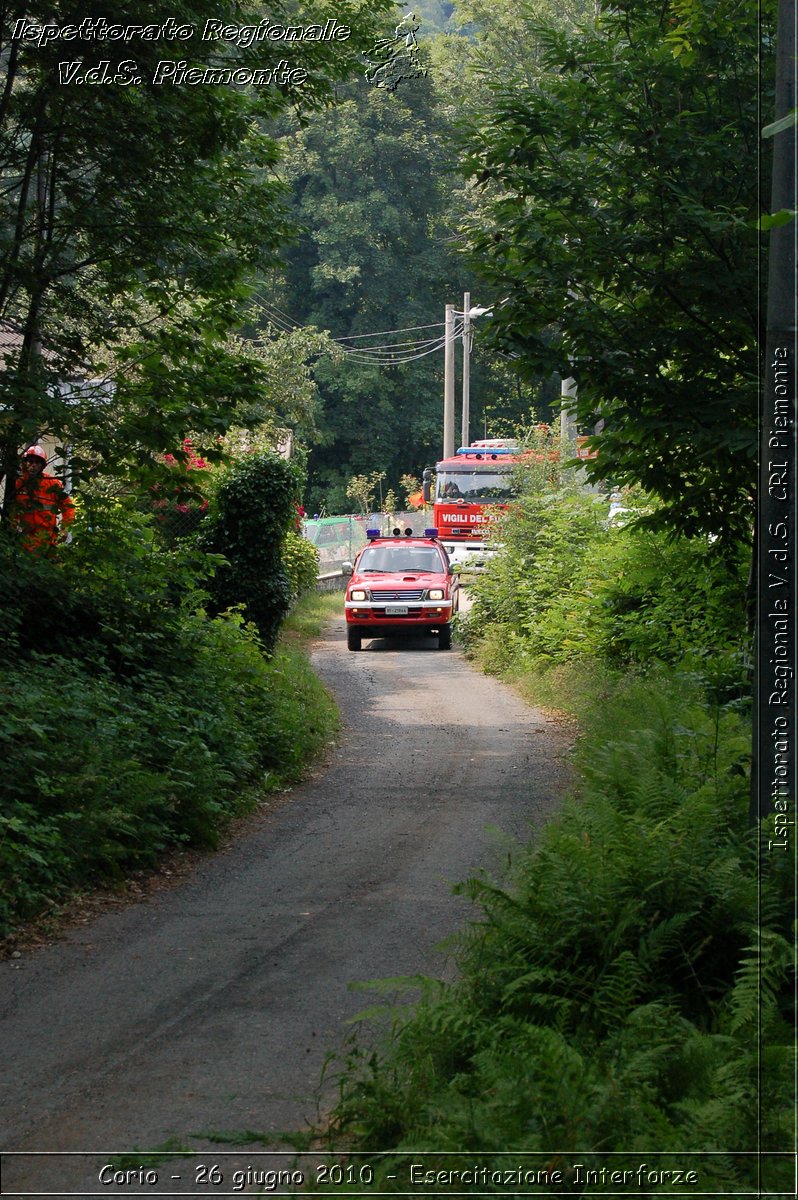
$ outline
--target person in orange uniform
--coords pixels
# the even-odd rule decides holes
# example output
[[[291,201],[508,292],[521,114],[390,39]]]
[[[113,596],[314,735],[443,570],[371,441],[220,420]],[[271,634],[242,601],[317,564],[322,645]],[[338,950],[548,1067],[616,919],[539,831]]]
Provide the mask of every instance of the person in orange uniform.
[[[64,533],[75,516],[75,506],[59,479],[45,471],[47,455],[42,446],[37,444],[26,450],[22,460],[20,475],[16,483],[16,494],[13,515],[13,523],[21,538],[21,545],[32,552],[47,551],[55,546],[59,535]]]

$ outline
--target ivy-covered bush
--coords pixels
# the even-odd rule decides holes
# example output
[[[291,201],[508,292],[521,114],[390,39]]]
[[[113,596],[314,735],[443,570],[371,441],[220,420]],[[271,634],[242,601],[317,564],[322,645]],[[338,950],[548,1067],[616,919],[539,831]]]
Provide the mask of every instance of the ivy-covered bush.
[[[273,647],[281,621],[289,609],[292,597],[292,586],[282,558],[285,537],[295,516],[299,482],[296,469],[291,463],[273,453],[263,452],[248,456],[233,466],[217,492],[214,511],[201,535],[200,544],[204,550],[223,555],[226,562],[216,573],[211,586],[212,604],[217,613],[239,605],[247,620],[254,624],[266,648]]]

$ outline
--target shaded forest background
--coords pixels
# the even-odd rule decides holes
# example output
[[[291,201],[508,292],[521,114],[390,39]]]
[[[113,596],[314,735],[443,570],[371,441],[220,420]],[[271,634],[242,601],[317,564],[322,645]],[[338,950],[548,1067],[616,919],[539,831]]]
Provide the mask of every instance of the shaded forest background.
[[[755,13],[738,0],[603,4],[465,0],[417,5],[419,54],[424,73],[388,90],[365,81],[368,56],[403,14],[385,1],[349,0],[334,12],[353,32],[343,43],[291,42],[292,62],[309,73],[302,87],[74,88],[58,83],[58,45],[21,44],[9,36],[17,19],[64,24],[81,16],[75,3],[0,9],[0,51],[8,68],[0,109],[0,165],[7,183],[0,208],[0,319],[20,340],[0,380],[2,472],[13,485],[19,446],[46,431],[69,448],[73,480],[117,478],[139,488],[158,482],[166,452],[179,455],[187,435],[211,464],[233,448],[271,446],[288,430],[308,469],[305,508],[348,511],[347,483],[354,475],[381,474],[387,492],[437,459],[442,441],[443,309],[470,291],[473,303],[494,313],[477,323],[472,358],[472,431],[484,436],[557,415],[560,377],[577,380],[579,424],[587,431],[602,423],[601,459],[590,470],[615,485],[641,485],[661,502],[658,520],[682,532],[746,538],[754,510],[760,297],[756,280],[770,144],[758,156],[759,112],[772,110],[773,3]],[[266,68],[288,43],[218,44],[194,37],[187,52],[199,64]],[[113,381],[114,393],[77,404],[61,385],[85,374]],[[269,18],[288,24],[327,19],[326,5],[276,4]],[[165,39],[140,47],[144,74],[175,46]],[[114,52],[113,43],[86,42],[79,48],[87,68]],[[200,28],[208,6],[198,1],[182,5],[181,18]],[[229,6],[230,21],[258,23],[261,9]],[[125,5],[111,5],[107,19],[125,22]]]

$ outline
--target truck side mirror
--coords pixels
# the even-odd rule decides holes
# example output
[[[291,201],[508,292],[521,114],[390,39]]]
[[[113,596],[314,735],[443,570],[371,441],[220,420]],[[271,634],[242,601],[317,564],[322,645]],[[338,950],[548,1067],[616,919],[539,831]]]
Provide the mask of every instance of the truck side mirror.
[[[422,474],[422,494],[425,504],[429,503],[431,498],[432,476],[432,472],[431,468],[425,468]]]
[[[353,562],[349,561],[344,561],[341,565],[341,574],[345,576],[352,576],[354,572]]]

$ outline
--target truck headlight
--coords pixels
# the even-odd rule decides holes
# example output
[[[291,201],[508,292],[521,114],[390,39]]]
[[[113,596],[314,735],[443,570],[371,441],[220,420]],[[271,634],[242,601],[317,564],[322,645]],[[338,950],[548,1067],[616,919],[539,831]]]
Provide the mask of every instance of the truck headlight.
[[[430,589],[428,593],[428,600],[443,600],[444,596],[444,591],[441,589]]]
[[[367,596],[366,592],[361,589],[354,589],[350,594],[350,599],[353,601],[361,602],[366,600]]]

